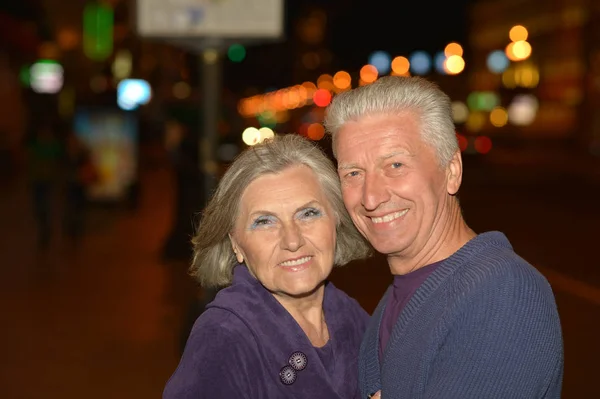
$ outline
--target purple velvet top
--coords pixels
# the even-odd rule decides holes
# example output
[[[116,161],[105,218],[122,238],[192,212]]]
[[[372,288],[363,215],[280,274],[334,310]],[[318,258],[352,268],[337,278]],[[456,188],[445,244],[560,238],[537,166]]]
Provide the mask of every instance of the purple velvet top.
[[[251,275],[245,266],[239,265],[234,268],[234,277],[232,285],[222,290],[195,323],[178,367],[168,382],[163,393],[163,399],[238,398],[277,398],[346,399],[359,397],[357,380],[359,347],[369,316],[356,301],[338,289],[330,282],[326,283],[323,307],[330,336],[328,343],[323,348],[315,348],[295,320],[272,295]]]
[[[383,354],[392,331],[400,314],[414,293],[427,278],[437,267],[443,261],[439,261],[416,270],[405,275],[395,275],[390,295],[387,303],[385,309],[381,323],[379,333],[380,341],[379,356],[381,362],[383,358]]]

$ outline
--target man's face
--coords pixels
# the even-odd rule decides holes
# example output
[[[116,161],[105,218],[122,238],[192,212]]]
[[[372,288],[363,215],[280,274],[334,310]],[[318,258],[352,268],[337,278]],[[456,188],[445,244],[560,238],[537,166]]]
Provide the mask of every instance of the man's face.
[[[436,231],[442,231],[446,222],[450,198],[449,194],[455,194],[460,184],[460,172],[456,178],[457,166],[462,173],[459,154],[455,156],[447,168],[440,167],[435,150],[421,139],[419,120],[416,114],[406,111],[402,114],[365,116],[355,121],[347,123],[338,131],[335,144],[344,202],[357,228],[378,252],[389,256],[416,257],[423,251],[432,236],[436,237]]]

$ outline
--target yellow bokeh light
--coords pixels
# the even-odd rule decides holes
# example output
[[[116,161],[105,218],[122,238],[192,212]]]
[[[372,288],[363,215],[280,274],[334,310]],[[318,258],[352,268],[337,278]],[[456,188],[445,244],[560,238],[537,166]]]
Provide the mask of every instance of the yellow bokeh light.
[[[363,83],[367,84],[372,83],[376,81],[378,77],[378,72],[376,67],[372,65],[368,64],[364,66],[363,66],[360,71],[360,78]]]
[[[259,143],[261,139],[261,134],[259,130],[257,128],[253,127],[248,127],[243,131],[242,135],[242,139],[245,144],[250,146],[255,145]]]
[[[462,56],[456,55],[451,55],[445,60],[444,65],[446,71],[449,74],[455,75],[460,73],[464,70],[465,66],[465,62]]]
[[[509,36],[510,40],[514,42],[523,41],[527,40],[528,36],[528,32],[526,28],[524,26],[520,25],[516,25],[511,28],[509,32]]]
[[[463,49],[461,45],[455,42],[451,42],[445,47],[444,52],[445,56],[448,57],[455,55],[462,57],[463,55]]]
[[[531,54],[532,52],[532,48],[530,44],[526,41],[522,40],[523,41],[518,41],[514,42],[512,49],[512,52],[516,60],[524,60],[528,58]]]
[[[269,139],[274,137],[275,135],[274,131],[271,128],[267,127],[263,127],[259,129],[260,139],[259,137],[260,142],[264,141],[265,139]]]
[[[394,74],[402,76],[407,75],[409,72],[410,67],[410,63],[408,59],[407,58],[402,56],[398,56],[393,59],[391,65],[392,70]]]
[[[490,121],[493,126],[498,127],[502,127],[506,125],[508,121],[508,113],[506,109],[502,107],[495,107],[490,113]]]
[[[349,73],[344,71],[339,71],[334,75],[333,79],[333,83],[336,88],[340,90],[345,90],[350,88],[351,86],[351,77]]]
[[[516,84],[522,87],[527,88],[533,88],[537,86],[539,82],[539,71],[537,67],[533,65],[528,65],[526,64],[521,67],[515,69],[514,74],[514,79]]]
[[[467,129],[473,132],[477,132],[483,128],[486,122],[486,118],[483,112],[473,112],[471,113],[470,113],[466,122],[466,125]]]
[[[508,59],[512,61],[519,61],[514,52],[514,48],[515,42],[512,42],[508,44],[505,49],[505,53]]]
[[[511,89],[515,88],[517,85],[515,77],[515,71],[512,69],[508,69],[502,73],[502,82],[504,86],[505,87]]]

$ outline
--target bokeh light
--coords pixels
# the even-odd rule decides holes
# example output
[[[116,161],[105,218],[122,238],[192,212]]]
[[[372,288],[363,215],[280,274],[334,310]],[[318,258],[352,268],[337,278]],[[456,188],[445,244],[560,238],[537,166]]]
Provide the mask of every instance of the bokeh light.
[[[519,126],[526,126],[531,124],[535,119],[539,105],[537,98],[530,94],[521,94],[514,97],[508,108],[508,117],[511,124]]]
[[[492,109],[500,104],[500,99],[498,94],[494,92],[490,91],[474,91],[469,94],[467,98],[467,105],[471,111],[491,111]]]
[[[434,56],[434,65],[437,72],[441,74],[447,74],[446,68],[445,65],[446,59],[446,55],[441,51]]]
[[[228,48],[227,53],[227,55],[230,61],[237,63],[241,62],[245,59],[246,55],[246,50],[244,46],[240,44],[233,44]]]
[[[512,50],[514,57],[518,60],[524,60],[530,57],[530,56],[532,52],[532,48],[529,42],[525,41],[515,41]]]
[[[345,90],[351,88],[351,77],[349,73],[344,71],[338,71],[333,77],[333,83],[335,87],[339,90]]]
[[[475,139],[474,143],[474,147],[477,152],[481,154],[485,154],[489,153],[492,148],[492,142],[490,138],[486,136],[479,136]]]
[[[509,37],[512,42],[523,41],[527,40],[528,36],[528,32],[526,28],[524,26],[520,25],[515,25],[510,29],[509,33]]]
[[[452,112],[454,123],[460,124],[460,123],[465,123],[469,115],[469,110],[467,106],[464,102],[460,101],[456,101],[452,102]]]
[[[332,91],[336,88],[335,87],[333,81],[333,77],[329,74],[321,74],[317,80],[317,88]]]
[[[245,144],[250,146],[255,145],[259,143],[261,138],[261,134],[257,128],[253,127],[248,127],[243,131],[242,135],[242,139]]]
[[[191,88],[189,84],[185,82],[181,81],[176,83],[173,86],[172,92],[174,97],[178,99],[184,99],[189,97],[191,93]]]
[[[391,57],[387,52],[383,51],[376,51],[370,55],[369,60],[368,59],[369,64],[374,66],[377,70],[379,75],[384,75],[389,73],[391,66]]]
[[[125,110],[135,110],[139,105],[146,104],[151,100],[152,92],[150,85],[146,80],[140,79],[125,79],[120,81],[117,87],[117,102],[120,107]]]
[[[417,51],[413,52],[409,58],[410,64],[410,69],[414,74],[421,75],[426,75],[431,71],[432,67],[432,62],[431,58],[429,54],[423,51]]]
[[[391,65],[393,73],[397,75],[404,76],[408,75],[409,74],[410,64],[409,60],[405,57],[401,56],[396,56],[392,61]]]
[[[367,64],[362,67],[359,74],[362,81],[367,84],[375,82],[377,79],[379,74],[377,69],[374,65]]]
[[[32,90],[37,93],[45,93],[52,94],[57,93],[62,89],[64,82],[64,68],[58,63],[51,60],[40,60],[32,65],[29,70],[30,85]]]
[[[468,117],[466,124],[467,129],[473,132],[477,132],[481,130],[484,126],[487,120],[486,115],[482,112],[471,112]]]
[[[506,125],[508,121],[508,114],[506,109],[502,107],[495,107],[490,113],[490,121],[493,126],[498,127],[502,127]]]
[[[487,66],[490,71],[497,74],[504,72],[510,64],[510,62],[508,58],[504,52],[500,50],[497,50],[490,52],[487,58]]]
[[[465,62],[463,58],[461,56],[457,55],[451,55],[446,59],[445,64],[446,69],[448,74],[455,75],[460,73],[464,70],[465,66]]]
[[[259,129],[260,139],[261,142],[267,139],[273,138],[275,135],[274,131],[271,128],[267,127],[262,127]]]
[[[457,134],[457,139],[460,151],[462,152],[466,151],[466,150],[468,146],[468,140],[465,136],[461,134]]]
[[[458,43],[454,42],[450,42],[452,43],[447,44],[444,50],[445,57],[449,57],[453,55],[463,56],[463,50],[462,46]]]
[[[320,123],[311,123],[307,128],[307,130],[306,134],[309,139],[316,141],[320,140],[324,137],[325,133],[325,129],[323,125]]]
[[[329,105],[331,101],[332,97],[332,95],[330,91],[325,89],[319,89],[314,92],[313,96],[313,100],[314,104],[320,107],[325,107]]]

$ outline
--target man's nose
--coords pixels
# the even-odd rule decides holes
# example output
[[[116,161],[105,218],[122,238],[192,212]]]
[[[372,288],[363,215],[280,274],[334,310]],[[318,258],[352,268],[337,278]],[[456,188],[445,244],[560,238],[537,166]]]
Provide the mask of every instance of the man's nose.
[[[362,205],[366,210],[371,211],[376,209],[383,203],[387,202],[390,198],[386,185],[382,176],[376,173],[366,173],[363,186]]]

